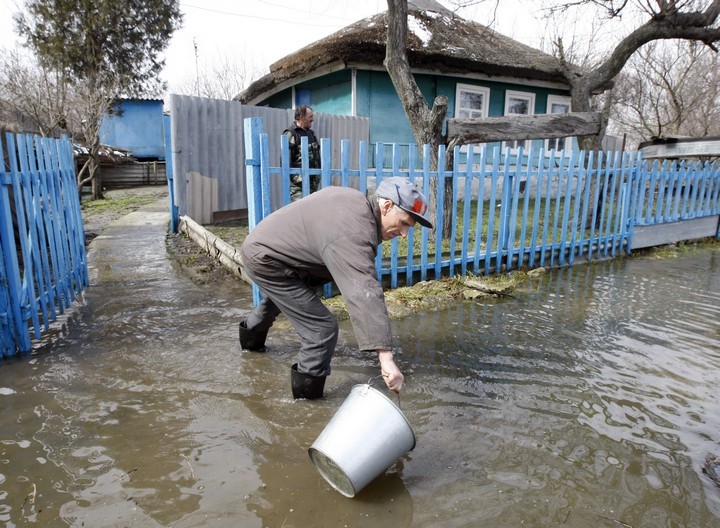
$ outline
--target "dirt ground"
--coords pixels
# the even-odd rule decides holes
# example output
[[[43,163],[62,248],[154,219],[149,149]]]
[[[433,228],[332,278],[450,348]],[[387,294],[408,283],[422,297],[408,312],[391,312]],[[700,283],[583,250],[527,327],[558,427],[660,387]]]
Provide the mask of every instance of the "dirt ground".
[[[166,245],[168,252],[175,260],[181,270],[197,284],[206,284],[230,280],[240,280],[218,261],[202,249],[198,244],[182,233],[168,233],[166,240]],[[212,231],[212,226],[205,227]]]

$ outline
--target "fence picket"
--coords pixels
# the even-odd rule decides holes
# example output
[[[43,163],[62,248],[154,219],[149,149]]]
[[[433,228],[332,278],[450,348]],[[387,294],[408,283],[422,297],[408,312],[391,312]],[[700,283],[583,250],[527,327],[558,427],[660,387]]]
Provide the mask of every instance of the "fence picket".
[[[426,197],[430,197],[430,184],[431,180],[430,161],[431,153],[430,146],[426,144],[423,147],[423,179],[422,192]],[[421,249],[421,280],[427,280],[427,273],[429,265],[429,231],[425,229],[422,229],[421,238],[422,236]]]
[[[409,242],[408,247],[407,264],[405,272],[405,282],[408,286],[414,284],[413,277],[415,269],[414,265],[415,255],[415,246],[414,242],[416,237],[416,232],[415,228],[411,228],[408,237]],[[411,145],[408,151],[408,179],[416,185],[417,171],[417,149],[415,145]]]
[[[459,163],[459,159],[460,151],[459,147],[455,147],[453,154],[453,169],[450,175],[450,185],[451,193],[449,198],[450,202],[450,209],[453,219],[450,226],[450,233],[448,253],[448,277],[454,277],[455,273],[455,269],[457,262],[456,258],[457,248],[456,240],[457,228],[457,223],[455,220],[457,217],[457,208],[458,196],[457,189],[458,185]]]
[[[64,313],[64,309],[70,307],[72,299],[69,280],[71,276],[70,269],[70,263],[67,252],[69,246],[61,242],[68,239],[67,234],[64,230],[64,222],[60,192],[60,174],[55,161],[57,157],[53,160],[50,148],[49,138],[36,138],[36,149],[43,155],[39,157],[47,184],[48,193],[47,197],[50,208],[50,220],[52,227],[51,231],[54,244],[50,247],[55,251],[57,262],[57,274],[55,278],[56,288],[55,294],[59,297],[58,308],[60,313]]]
[[[513,165],[511,160],[508,172],[509,178],[503,184],[503,190],[507,200],[507,205],[504,209],[506,213],[503,215],[505,227],[505,233],[503,237],[503,250],[506,255],[505,264],[506,269],[512,269],[513,265],[513,249],[515,246],[515,220],[517,215],[520,165],[519,164],[523,158],[524,152],[524,148],[520,146]]]
[[[463,249],[461,255],[461,276],[465,276],[467,273],[469,251],[467,250],[469,246],[470,222],[470,213],[472,200],[464,198],[463,203],[463,231],[461,244]],[[468,197],[472,196],[473,168],[474,149],[473,145],[469,145],[468,148],[466,162],[466,169],[464,174],[465,182],[463,196]],[[460,149],[456,149],[455,159],[457,160]],[[460,170],[458,166],[458,171]]]

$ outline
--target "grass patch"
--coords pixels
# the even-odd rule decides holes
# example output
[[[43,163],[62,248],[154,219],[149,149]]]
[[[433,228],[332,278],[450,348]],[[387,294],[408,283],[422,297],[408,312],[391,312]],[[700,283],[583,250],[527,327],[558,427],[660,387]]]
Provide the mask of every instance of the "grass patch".
[[[391,320],[406,317],[415,313],[437,311],[451,306],[459,301],[472,300],[482,298],[493,298],[512,297],[511,293],[530,277],[526,272],[515,271],[505,274],[490,276],[467,276],[420,282],[412,286],[385,290],[385,303]],[[337,319],[344,320],[350,318],[342,295],[322,300]]]
[[[134,211],[143,206],[154,202],[158,200],[157,195],[147,194],[117,198],[108,198],[92,200],[83,200],[81,207],[83,213],[90,214],[126,214]]]
[[[236,222],[221,224],[216,224],[207,227],[208,230],[228,244],[234,247],[239,248],[249,233],[249,228],[246,221],[236,221]]]

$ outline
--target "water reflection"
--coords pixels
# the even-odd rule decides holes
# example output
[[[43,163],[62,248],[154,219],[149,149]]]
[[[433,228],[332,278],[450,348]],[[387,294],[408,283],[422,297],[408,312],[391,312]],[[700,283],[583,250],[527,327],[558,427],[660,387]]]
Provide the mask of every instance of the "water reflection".
[[[437,474],[448,474],[449,499],[458,493],[457,488],[492,490],[461,509],[460,524],[468,507],[490,525],[514,526],[523,522],[535,525],[611,526],[620,521],[633,526],[717,526],[718,489],[699,473],[706,453],[718,451],[718,412],[713,400],[720,355],[717,335],[720,318],[720,299],[715,294],[720,277],[716,253],[694,259],[615,261],[555,272],[535,282],[516,299],[461,306],[447,312],[430,315],[421,327],[409,324],[400,331],[412,334],[414,345],[404,347],[406,361],[412,364],[415,393],[421,403],[413,405],[425,430],[433,431],[439,452],[450,437],[455,452],[432,455],[410,469],[433,468],[417,479],[438,482]],[[426,504],[417,488],[413,487],[416,504]],[[424,516],[416,510],[416,519],[432,520],[430,510]],[[445,340],[439,344],[434,337],[445,329]],[[447,510],[444,515],[452,520],[455,510]],[[418,444],[427,446],[426,436]],[[432,355],[424,350],[435,346]]]
[[[35,357],[0,365],[0,522],[7,526],[269,526],[415,526],[559,526],[592,527],[720,526],[720,490],[699,471],[707,453],[720,453],[720,410],[715,402],[720,355],[720,252],[709,250],[671,260],[625,259],[554,271],[529,282],[514,298],[462,303],[445,311],[401,320],[393,326],[402,350],[398,359],[408,379],[399,403],[416,431],[418,447],[351,500],[330,489],[311,464],[306,451],[356,383],[363,383],[377,374],[376,359],[355,349],[350,324],[342,323],[340,345],[323,402],[295,402],[289,394],[289,370],[299,342],[285,323],[270,332],[268,354],[242,354],[237,344],[237,316],[250,306],[250,289],[239,283],[197,287],[158,262],[152,281],[112,282],[88,291],[85,304],[68,322],[67,329]]]

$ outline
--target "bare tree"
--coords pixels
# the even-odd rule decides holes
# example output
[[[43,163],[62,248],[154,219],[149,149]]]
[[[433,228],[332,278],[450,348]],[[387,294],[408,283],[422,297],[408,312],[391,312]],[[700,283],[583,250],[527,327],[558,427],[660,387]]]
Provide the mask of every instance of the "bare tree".
[[[405,110],[418,145],[430,144],[432,152],[431,166],[437,169],[437,148],[444,140],[442,133],[442,128],[447,110],[448,101],[446,96],[436,97],[432,108],[428,107],[425,98],[418,87],[412,74],[408,59],[406,46],[408,26],[407,21],[408,11],[407,0],[388,0],[388,22],[386,56],[384,64],[394,85]]]
[[[18,49],[4,51],[0,56],[0,98],[9,115],[8,124],[18,132],[33,132],[45,136],[51,136],[66,132],[68,128],[67,115],[67,83],[62,72],[48,70],[35,63],[33,59],[25,55]]]
[[[187,76],[179,83],[170,87],[174,93],[225,100],[231,100],[245,88],[251,82],[262,75],[262,69],[256,65],[252,66],[246,62],[245,58],[226,54],[218,54],[216,62],[209,64],[205,62],[199,64],[195,72],[188,72]]]
[[[633,142],[671,135],[700,136],[720,134],[720,64],[718,55],[709,48],[696,42],[675,41],[667,43],[655,42],[645,45],[631,59],[626,70],[616,80],[616,103],[613,110],[613,126],[628,130]]]
[[[113,100],[124,95],[151,94],[163,87],[158,77],[165,62],[158,57],[166,47],[174,31],[180,26],[182,19],[178,0],[96,0],[92,2],[81,0],[26,0],[24,10],[16,13],[14,17],[16,29],[44,67],[63,73],[73,85],[76,94],[82,94],[88,98],[82,108],[95,113],[86,114],[82,122],[86,133],[98,131],[103,117],[112,107]],[[92,184],[92,198],[102,198],[102,184],[99,170],[99,136],[86,136],[90,152],[87,166]],[[77,184],[82,186],[82,175]],[[105,104],[98,105],[100,98]]]
[[[590,4],[603,6],[609,18],[619,17],[631,5],[644,14],[647,20],[623,38],[605,58],[591,69],[582,70],[570,63],[560,52],[560,60],[571,87],[571,98],[574,111],[590,111],[593,94],[605,92],[611,88],[614,80],[633,55],[644,45],[656,40],[681,39],[703,43],[716,51],[716,44],[720,39],[720,28],[714,27],[720,15],[720,0],[635,0],[607,0],[601,3],[594,0],[578,0],[574,2],[561,2],[559,8],[564,9],[584,7]],[[586,136],[579,138],[582,150],[598,150],[600,146],[600,136]],[[562,43],[558,43],[559,49],[562,50]]]
[[[74,125],[75,136],[79,138],[88,146],[88,158],[76,176],[78,187],[80,189],[89,184],[93,187],[93,198],[99,198],[96,193],[101,191],[95,189],[98,181],[95,174],[94,164],[99,160],[100,146],[100,130],[102,122],[102,118],[108,110],[108,97],[105,91],[97,90],[93,82],[77,82],[73,84],[71,97],[73,102],[68,108],[68,114]]]
[[[407,21],[408,11],[407,0],[388,0],[388,23],[386,53],[384,64],[402,103],[418,145],[430,144],[430,170],[438,170],[438,147],[445,142],[442,131],[448,105],[448,100],[446,96],[437,97],[434,102],[433,107],[429,108],[424,97],[416,83],[411,71],[408,59],[406,46],[408,25]],[[448,236],[452,211],[446,202],[444,208],[446,215],[443,220],[444,226],[447,226]],[[437,197],[437,189],[433,188],[433,198]],[[452,193],[445,193],[446,199],[450,197]],[[432,199],[430,204],[435,204],[437,199]]]

